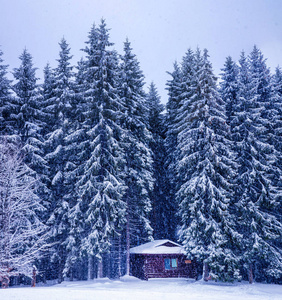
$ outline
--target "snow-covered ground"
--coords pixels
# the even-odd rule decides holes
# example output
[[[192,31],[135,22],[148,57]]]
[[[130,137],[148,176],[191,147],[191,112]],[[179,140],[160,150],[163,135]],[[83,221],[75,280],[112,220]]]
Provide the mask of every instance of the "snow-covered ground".
[[[6,289],[0,289],[0,300],[29,300],[33,299],[38,300],[115,300],[183,300],[194,300],[198,299],[205,300],[250,300],[254,299],[258,300],[263,299],[278,300],[282,299],[282,285],[259,284],[257,283],[251,285],[247,283],[232,284],[206,283],[202,281],[197,281],[181,279],[151,279],[147,282],[130,277],[125,277],[120,280],[110,280],[106,279],[89,281],[63,282],[64,283],[48,286],[38,286],[34,288],[26,287],[14,287]]]

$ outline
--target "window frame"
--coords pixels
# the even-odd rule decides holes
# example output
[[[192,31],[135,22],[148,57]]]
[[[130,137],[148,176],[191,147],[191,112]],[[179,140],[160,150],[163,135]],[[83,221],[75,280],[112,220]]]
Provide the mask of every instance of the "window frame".
[[[178,267],[178,259],[176,258],[164,258],[164,267],[166,271],[172,270],[176,270]]]

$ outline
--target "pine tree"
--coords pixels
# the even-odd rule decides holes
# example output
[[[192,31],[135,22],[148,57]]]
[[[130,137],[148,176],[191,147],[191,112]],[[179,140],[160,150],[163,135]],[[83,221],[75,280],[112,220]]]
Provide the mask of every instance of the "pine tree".
[[[165,121],[163,113],[164,107],[160,102],[160,98],[157,91],[155,84],[152,82],[149,87],[149,91],[146,98],[149,111],[149,130],[152,135],[152,140],[149,145],[153,155],[153,166],[155,183],[154,184],[154,188],[150,195],[152,206],[151,221],[152,219],[152,226],[154,230],[154,238],[159,239],[175,239],[176,233],[176,221],[175,215],[176,209],[169,200],[167,187],[168,181],[165,165],[165,161],[167,156],[165,145]]]
[[[3,59],[2,58],[3,53],[0,49],[0,125],[0,134],[12,134],[13,132],[10,122],[9,117],[13,109],[11,106],[11,81],[7,79],[7,71],[8,65],[4,65],[3,63]]]
[[[191,105],[190,100],[193,94],[192,79],[195,74],[195,60],[193,51],[189,48],[182,60],[181,65],[174,64],[174,72],[170,75],[174,78],[168,83],[169,99],[167,106],[167,123],[166,146],[168,155],[167,156],[167,163],[166,167],[169,180],[169,186],[170,194],[169,201],[174,209],[172,209],[172,215],[175,214],[174,221],[179,227],[180,221],[180,215],[176,213],[179,208],[179,204],[176,199],[176,193],[182,183],[182,178],[177,178],[177,161],[179,153],[179,149],[177,147],[179,133],[187,124],[187,118],[190,112],[189,106]],[[182,110],[182,115],[178,114]]]
[[[234,112],[234,107],[236,104],[238,92],[238,85],[237,81],[238,73],[238,68],[236,64],[229,55],[225,62],[224,67],[222,70],[220,86],[220,90],[219,91],[222,98],[225,103],[226,112],[227,120],[227,124],[232,125],[232,121]],[[232,126],[231,127],[231,131],[233,130]]]
[[[202,56],[199,49],[195,52],[194,75],[190,77],[189,88],[191,95],[187,100],[187,105],[183,104],[178,112],[178,119],[182,121],[179,129],[177,145],[177,166],[178,178],[181,184],[177,192],[177,197],[180,205],[179,209],[182,226],[180,233],[180,238],[183,242],[187,253],[198,260],[198,262],[204,262],[204,280],[207,276],[207,267],[210,267],[212,276],[224,280],[240,279],[238,268],[238,260],[234,251],[230,245],[236,243],[239,235],[234,230],[234,221],[229,207],[232,194],[232,186],[229,179],[232,178],[234,165],[230,148],[230,143],[227,138],[228,130],[223,103],[217,91],[216,79],[212,71],[212,66],[208,59],[207,49]]]
[[[43,158],[43,147],[44,139],[42,135],[42,129],[44,126],[44,118],[42,114],[41,107],[42,98],[41,97],[38,90],[36,74],[36,68],[33,67],[32,57],[25,48],[20,57],[21,63],[20,68],[15,68],[13,74],[17,82],[13,85],[13,89],[16,94],[16,111],[13,117],[15,121],[15,128],[16,132],[21,138],[23,145],[23,150],[25,153],[25,161],[30,168],[35,172],[35,176],[41,174],[42,171],[46,169],[46,162]]]
[[[166,140],[166,145],[168,153],[168,158],[167,163],[170,169],[171,177],[172,182],[174,177],[173,171],[175,167],[174,158],[174,153],[177,141],[177,134],[175,126],[177,122],[177,115],[180,104],[181,84],[182,80],[182,76],[181,71],[176,61],[174,64],[174,69],[172,73],[168,73],[171,75],[172,79],[167,82],[167,88],[169,97],[168,102],[166,106],[167,111],[166,120],[167,125]]]
[[[254,275],[259,281],[261,272],[271,277],[277,277],[281,276],[281,255],[277,249],[273,246],[273,242],[281,233],[281,224],[277,219],[273,213],[277,205],[273,193],[273,187],[269,175],[271,172],[270,159],[272,150],[265,138],[261,138],[263,134],[267,134],[267,129],[263,120],[265,116],[264,111],[263,94],[261,88],[260,71],[257,70],[262,67],[258,62],[259,52],[255,47],[248,61],[244,53],[241,54],[238,79],[239,89],[238,100],[235,109],[233,124],[234,128],[233,138],[237,157],[237,162],[239,166],[236,181],[236,208],[238,231],[243,235],[242,244],[242,258],[251,284]],[[267,94],[270,89],[265,86]]]
[[[47,135],[47,139],[46,144],[48,148],[48,152],[46,155],[50,170],[50,191],[51,214],[48,223],[51,228],[51,236],[52,242],[55,242],[54,253],[51,259],[55,266],[55,270],[58,275],[59,282],[63,281],[63,272],[67,254],[66,247],[69,231],[69,221],[68,219],[70,207],[72,204],[72,181],[69,177],[69,172],[73,167],[72,156],[70,152],[72,146],[67,139],[71,131],[71,122],[70,115],[72,106],[71,101],[74,96],[72,84],[72,66],[70,66],[70,61],[72,57],[70,54],[70,49],[65,39],[62,39],[60,43],[60,49],[58,65],[54,72],[54,78],[49,78],[54,95],[51,95],[50,102],[47,108],[51,116],[51,123],[49,123],[50,132]]]
[[[84,236],[82,244],[82,254],[86,254],[88,258],[88,279],[93,278],[93,258],[98,258],[98,277],[103,277],[102,262],[103,255],[109,251],[111,244],[111,240],[117,235],[117,231],[120,225],[124,220],[125,206],[122,200],[123,192],[123,183],[120,177],[119,171],[123,161],[120,143],[121,130],[118,124],[119,112],[121,110],[119,97],[117,91],[118,61],[116,51],[109,49],[113,45],[109,40],[109,31],[106,26],[105,20],[102,20],[100,25],[97,29],[94,24],[89,34],[86,48],[84,50],[86,54],[85,67],[85,89],[84,96],[88,106],[88,110],[84,125],[87,131],[89,142],[89,150],[88,157],[84,165],[84,173],[78,183],[80,190],[80,209],[85,219],[84,226]]]
[[[72,108],[70,112],[71,125],[71,129],[66,139],[68,145],[68,152],[69,160],[73,162],[68,167],[68,180],[73,186],[71,196],[69,215],[68,217],[69,221],[69,231],[66,246],[67,254],[64,272],[64,276],[69,276],[72,280],[74,276],[82,279],[84,275],[82,271],[82,262],[80,258],[81,242],[81,237],[83,233],[83,229],[84,217],[80,208],[79,195],[77,184],[84,174],[84,163],[87,158],[87,155],[89,147],[88,138],[84,124],[87,113],[87,104],[84,99],[85,71],[85,64],[82,58],[78,63],[77,68],[74,85],[73,84],[75,95],[71,99],[71,104]]]
[[[192,111],[193,104],[195,91],[195,77],[197,73],[201,71],[201,66],[200,62],[197,66],[195,59],[195,56],[192,50],[188,48],[188,50],[183,58],[181,68],[181,80],[178,98],[178,105],[176,111],[175,121],[174,128],[174,132],[176,135],[177,139],[176,139],[174,156],[177,160],[181,151],[177,145],[179,141],[179,133],[183,134],[187,129],[187,125],[190,121],[189,119],[191,115]],[[177,191],[182,184],[182,178],[177,178],[177,182],[175,184]],[[201,61],[199,48],[197,53],[199,56],[197,61]],[[176,164],[175,169],[176,171]]]
[[[15,68],[13,74],[16,82],[12,87],[16,95],[16,96],[13,100],[14,107],[13,112],[10,117],[12,121],[14,129],[14,134],[20,137],[24,156],[24,161],[31,170],[34,177],[37,181],[37,188],[36,192],[41,200],[42,205],[46,205],[46,198],[48,194],[47,181],[47,177],[48,169],[47,162],[44,157],[45,146],[44,129],[46,127],[45,118],[45,113],[43,112],[44,100],[39,91],[39,87],[37,84],[36,70],[33,66],[32,57],[25,48],[23,52],[19,57],[21,61],[19,68]]]
[[[273,104],[275,108],[276,112],[274,115],[274,125],[273,144],[276,150],[276,154],[278,158],[276,166],[282,170],[282,71],[278,66],[275,71],[275,73],[272,78],[272,83],[274,95],[273,98]],[[281,188],[281,184],[278,180],[277,184],[278,186],[280,183],[280,188]]]
[[[48,135],[52,130],[56,121],[52,112],[54,108],[55,86],[55,77],[52,69],[48,63],[44,69],[44,80],[40,87],[41,101],[41,118],[45,120],[42,125],[41,133],[43,137],[43,145],[42,149],[44,160],[46,155],[50,152],[50,146],[48,142]],[[52,179],[50,173],[49,161],[46,159],[47,168],[42,173],[42,181],[44,182],[47,189],[41,197],[42,204],[46,209],[43,216],[42,216],[46,224],[52,212],[50,211],[52,204],[52,197],[50,197],[50,187]]]
[[[124,54],[121,58],[121,87],[120,94],[125,110],[121,120],[121,124],[124,130],[123,139],[123,149],[125,156],[124,183],[127,189],[123,198],[127,206],[126,240],[127,262],[126,273],[129,274],[129,248],[149,239],[152,234],[152,230],[149,219],[149,215],[151,208],[151,203],[149,193],[152,189],[153,185],[152,154],[149,148],[149,143],[151,136],[147,128],[148,116],[146,105],[145,94],[143,90],[144,82],[144,77],[136,57],[132,52],[131,43],[127,40],[124,44]]]
[[[20,56],[21,64],[19,68],[14,69],[13,73],[14,77],[17,81],[17,83],[13,85],[13,89],[17,96],[17,110],[15,118],[17,123],[17,131],[21,138],[23,143],[27,143],[29,138],[38,132],[39,132],[39,124],[37,124],[35,117],[37,112],[36,105],[36,101],[38,101],[38,94],[36,80],[37,82],[36,73],[36,68],[33,67],[32,57],[25,48],[23,52]]]
[[[275,150],[276,158],[276,162],[275,162],[277,169],[275,176],[273,181],[277,189],[276,200],[279,204],[276,210],[276,216],[282,224],[282,180],[281,182],[282,174],[282,73],[281,68],[277,67],[274,74],[272,78],[273,94],[274,92],[273,100],[273,104],[277,113],[274,116],[274,132],[272,142],[273,140],[273,145]],[[282,236],[273,243],[282,250]]]
[[[167,180],[167,185],[166,187],[167,191],[166,195],[167,201],[171,205],[172,209],[171,213],[175,215],[173,219],[177,227],[179,223],[179,217],[176,212],[178,211],[178,207],[175,195],[176,195],[177,186],[176,165],[176,155],[177,135],[178,135],[176,126],[177,122],[178,108],[179,110],[180,102],[181,87],[182,77],[181,70],[176,61],[174,64],[174,69],[172,73],[167,73],[171,75],[172,79],[167,82],[167,88],[169,97],[167,102],[166,107],[167,112],[165,116],[164,128],[165,132],[165,144],[166,158],[164,164]]]
[[[49,63],[45,66],[45,67],[43,71],[44,75],[44,79],[42,84],[41,87],[40,92],[43,99],[42,102],[42,109],[44,116],[45,121],[45,125],[42,132],[43,132],[43,135],[46,139],[47,134],[52,131],[55,125],[56,121],[56,120],[53,113],[54,108],[55,86],[55,75]]]

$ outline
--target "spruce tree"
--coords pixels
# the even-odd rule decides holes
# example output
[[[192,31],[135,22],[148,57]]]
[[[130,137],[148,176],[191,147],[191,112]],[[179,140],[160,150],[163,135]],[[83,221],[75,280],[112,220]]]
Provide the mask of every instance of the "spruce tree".
[[[13,85],[13,89],[16,94],[17,98],[16,97],[17,109],[15,119],[17,128],[17,132],[20,136],[24,145],[32,135],[39,131],[39,127],[35,119],[36,115],[36,101],[38,101],[38,96],[36,72],[36,68],[33,67],[32,57],[25,48],[23,52],[20,56],[21,64],[19,68],[15,68],[13,73],[14,77],[17,82]]]
[[[10,115],[13,110],[13,109],[11,105],[11,82],[7,77],[7,71],[8,65],[4,65],[3,63],[3,59],[2,58],[3,53],[0,49],[0,125],[0,134],[13,134],[13,128],[11,128],[11,124]]]
[[[68,216],[69,222],[69,231],[66,246],[67,254],[64,272],[64,276],[69,276],[72,281],[73,277],[82,279],[86,277],[83,271],[83,262],[80,258],[81,242],[81,238],[83,231],[84,217],[80,207],[78,182],[84,174],[84,165],[87,155],[89,147],[88,138],[84,124],[87,113],[87,104],[84,97],[85,73],[85,64],[83,59],[81,59],[76,67],[77,71],[75,75],[74,90],[75,94],[71,99],[71,106],[72,108],[70,112],[71,125],[71,129],[66,139],[68,145],[68,153],[69,159],[73,164],[69,164],[68,173],[68,182],[72,183],[72,189],[69,214]]]
[[[182,227],[180,233],[180,237],[188,254],[204,264],[204,279],[206,279],[209,265],[211,276],[224,280],[239,279],[238,259],[231,245],[237,243],[238,235],[234,230],[234,220],[230,211],[230,202],[232,194],[232,186],[230,179],[233,175],[234,165],[230,148],[230,143],[227,138],[229,129],[226,123],[226,118],[222,100],[217,92],[216,79],[213,73],[211,64],[208,59],[207,49],[202,56],[199,49],[195,52],[194,69],[194,76],[190,76],[189,88],[191,96],[187,99],[188,104],[183,103],[178,113],[178,119],[187,121],[180,124],[177,143],[177,173],[181,184],[177,192]]]
[[[55,125],[56,120],[53,113],[54,108],[55,86],[55,75],[49,63],[44,67],[44,68],[43,72],[44,76],[42,85],[41,86],[40,92],[43,99],[42,102],[42,110],[44,114],[45,122],[45,126],[43,129],[43,135],[46,139],[47,134],[52,131]]]
[[[187,126],[190,122],[189,118],[190,118],[192,111],[193,104],[195,91],[195,77],[202,67],[200,63],[197,66],[195,56],[192,50],[188,48],[188,50],[183,58],[181,66],[181,80],[178,98],[178,105],[176,111],[174,129],[174,133],[177,137],[174,155],[177,160],[180,153],[180,148],[177,146],[179,141],[179,134],[183,134],[187,129]],[[181,181],[185,178],[178,177],[175,186],[178,191],[183,182]],[[200,51],[196,52],[200,55]],[[200,57],[197,59],[200,61]],[[176,171],[176,165],[175,168]]]
[[[166,105],[166,111],[164,126],[165,124],[165,144],[166,158],[164,164],[167,180],[167,185],[166,187],[167,191],[166,195],[167,201],[171,206],[173,208],[171,212],[174,216],[173,220],[177,227],[179,223],[179,215],[177,214],[178,208],[177,202],[175,197],[178,183],[176,173],[176,158],[177,132],[176,123],[177,125],[177,116],[180,103],[181,86],[182,78],[181,70],[177,62],[175,62],[173,72],[169,73],[172,77],[167,83],[168,97],[169,95],[168,101]]]
[[[116,235],[120,224],[124,221],[125,205],[122,200],[123,192],[123,183],[120,177],[120,170],[123,159],[120,144],[121,130],[118,122],[121,106],[117,91],[118,67],[118,60],[116,52],[110,48],[113,44],[109,40],[109,31],[106,26],[105,20],[102,20],[100,25],[97,29],[94,24],[89,34],[86,48],[83,50],[86,54],[85,67],[85,87],[84,96],[88,106],[88,110],[84,125],[87,131],[89,142],[89,150],[87,159],[84,165],[84,173],[78,183],[80,190],[80,209],[85,219],[82,245],[81,252],[88,257],[88,279],[93,278],[93,258],[98,259],[98,277],[103,277],[102,262],[103,254],[108,252],[111,245],[111,241]]]
[[[148,130],[148,112],[146,106],[145,94],[143,89],[144,83],[144,76],[141,70],[135,54],[132,53],[132,49],[128,39],[124,44],[124,53],[121,59],[121,84],[120,95],[124,109],[124,113],[121,117],[121,125],[124,131],[123,136],[123,151],[125,154],[124,172],[123,177],[125,183],[126,189],[123,199],[126,204],[126,240],[127,264],[126,273],[129,274],[129,248],[148,240],[152,234],[152,229],[149,219],[149,215],[151,208],[151,203],[149,194],[153,187],[152,153],[149,147],[149,143],[151,136]]]
[[[69,152],[72,145],[68,143],[67,138],[71,130],[71,120],[69,116],[71,111],[71,100],[74,96],[72,85],[72,79],[73,75],[70,63],[72,56],[70,56],[70,49],[65,39],[62,39],[60,43],[60,49],[58,65],[54,72],[54,84],[53,88],[54,96],[50,99],[51,103],[48,107],[52,117],[51,129],[47,136],[46,144],[48,148],[48,152],[46,155],[50,171],[50,191],[51,214],[48,223],[51,228],[51,239],[55,244],[54,253],[51,259],[55,266],[55,271],[58,275],[59,282],[63,281],[63,272],[67,254],[66,247],[69,229],[69,223],[68,218],[72,197],[72,183],[69,177],[69,169],[72,169],[72,157]]]
[[[20,136],[23,146],[23,150],[25,153],[25,161],[30,168],[38,175],[42,172],[46,175],[46,162],[43,158],[44,154],[43,150],[44,146],[44,138],[42,134],[42,130],[45,125],[44,117],[41,108],[42,100],[38,88],[36,74],[36,68],[33,67],[32,57],[25,48],[20,57],[21,63],[20,68],[15,68],[13,74],[17,82],[13,85],[13,89],[16,94],[16,110],[14,116],[16,133]]]
[[[236,64],[229,55],[225,62],[224,67],[222,70],[220,86],[220,90],[219,91],[222,98],[225,103],[225,107],[227,120],[227,124],[231,126],[231,132],[232,130],[232,122],[234,111],[234,107],[236,104],[238,92],[238,85],[237,81],[238,73],[238,68]]]
[[[272,83],[274,96],[273,99],[273,104],[277,113],[274,116],[274,125],[273,143],[275,150],[276,160],[275,165],[276,163],[276,176],[272,179],[277,189],[276,200],[279,204],[276,210],[276,215],[281,224],[282,222],[282,179],[281,181],[282,175],[282,72],[280,68],[281,67],[277,67],[274,74],[272,78]],[[275,245],[281,249],[282,249],[282,236],[275,241]]]
[[[175,216],[176,208],[169,200],[168,193],[168,175],[165,166],[165,162],[167,155],[165,144],[165,119],[163,114],[164,106],[160,103],[160,99],[155,84],[152,82],[149,87],[149,91],[146,98],[149,111],[149,130],[152,135],[152,139],[149,144],[153,155],[153,166],[155,183],[154,184],[154,188],[150,195],[152,206],[151,220],[154,231],[154,239],[175,239],[176,235],[176,220]]]
[[[179,66],[176,61],[174,64],[174,69],[172,73],[168,73],[173,78],[167,82],[167,88],[169,97],[168,102],[166,106],[167,111],[166,120],[167,125],[166,132],[166,144],[168,155],[167,163],[169,167],[171,175],[171,182],[173,181],[175,164],[174,161],[174,153],[176,145],[177,139],[177,134],[175,126],[177,122],[177,115],[180,104],[181,84],[182,80],[182,76],[181,71]]]
[[[278,168],[282,171],[282,71],[280,67],[276,67],[275,73],[272,78],[273,94],[274,92],[273,102],[276,112],[274,116],[274,125],[273,144],[277,152],[276,153],[278,159],[276,163]],[[281,189],[282,185],[281,182],[278,181],[277,184]]]
[[[40,87],[41,99],[42,97],[41,105],[41,109],[42,117],[44,121],[41,132],[44,140],[43,147],[44,158],[51,150],[50,145],[48,141],[48,137],[49,133],[53,131],[56,120],[55,120],[53,112],[54,108],[55,90],[55,77],[54,73],[49,64],[47,64],[43,71],[44,71],[44,81]],[[52,197],[50,197],[51,192],[49,188],[51,184],[52,178],[50,171],[49,162],[46,158],[47,166],[44,176],[44,182],[48,189],[43,198],[41,199],[42,203],[46,209],[44,213],[44,219],[46,223],[49,218],[51,213]]]
[[[252,284],[254,276],[258,280],[262,279],[261,273],[263,273],[270,277],[277,277],[281,276],[281,255],[279,251],[273,244],[281,233],[281,224],[273,213],[277,205],[273,191],[273,186],[269,177],[271,173],[271,156],[272,148],[267,141],[268,137],[267,128],[264,120],[265,116],[265,104],[270,100],[263,99],[263,95],[269,95],[270,90],[267,85],[262,88],[262,83],[259,69],[263,66],[257,61],[261,55],[255,47],[249,59],[242,53],[240,60],[238,81],[239,87],[238,100],[235,109],[233,123],[234,129],[233,133],[234,147],[237,156],[238,172],[236,180],[236,205],[237,225],[238,231],[244,236],[241,243],[242,253],[242,258],[245,268],[245,275]],[[265,133],[266,137],[262,138]]]
[[[37,179],[37,188],[36,192],[41,200],[41,204],[45,207],[48,194],[47,179],[48,169],[47,162],[44,157],[45,147],[45,143],[44,130],[46,126],[46,120],[44,110],[44,100],[40,93],[37,83],[36,70],[33,66],[32,56],[25,48],[23,52],[19,57],[21,62],[19,68],[15,68],[13,74],[16,82],[12,87],[16,95],[13,99],[13,112],[10,116],[14,129],[14,134],[20,137],[24,157],[24,161],[28,167],[32,170],[33,177]],[[40,217],[43,217],[42,212]]]

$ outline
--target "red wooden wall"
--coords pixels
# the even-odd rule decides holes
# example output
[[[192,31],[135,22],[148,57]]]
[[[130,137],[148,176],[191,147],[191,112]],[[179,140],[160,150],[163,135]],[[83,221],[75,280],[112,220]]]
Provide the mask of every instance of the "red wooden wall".
[[[196,278],[197,273],[196,270],[196,262],[187,260],[185,255],[177,254],[130,254],[131,266],[131,275],[141,279],[146,280],[150,278],[169,278],[173,277]],[[172,268],[168,270],[165,267],[165,259],[173,259],[177,259],[177,268]]]

